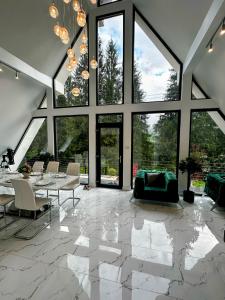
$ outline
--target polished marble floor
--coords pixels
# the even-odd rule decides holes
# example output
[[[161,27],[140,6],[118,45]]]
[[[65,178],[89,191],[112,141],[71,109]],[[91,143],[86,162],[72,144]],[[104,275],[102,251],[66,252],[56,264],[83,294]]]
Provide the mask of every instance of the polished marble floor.
[[[184,210],[176,205],[162,205],[142,203],[130,203],[131,192],[102,189],[93,189],[89,191],[80,190],[81,200],[75,209],[72,205],[72,201],[68,200],[60,209],[55,200],[54,205],[52,223],[36,237],[28,241],[17,239],[11,236],[18,226],[22,226],[28,220],[20,220],[0,233],[0,300],[23,300],[27,299],[48,300],[150,300],[173,300],[177,299],[194,300],[225,300],[225,244],[222,240],[225,226],[225,212],[220,210],[210,211],[212,203],[208,197],[196,197],[194,205],[184,203]],[[43,222],[49,216],[45,215],[37,222]],[[69,196],[64,193],[63,197]]]

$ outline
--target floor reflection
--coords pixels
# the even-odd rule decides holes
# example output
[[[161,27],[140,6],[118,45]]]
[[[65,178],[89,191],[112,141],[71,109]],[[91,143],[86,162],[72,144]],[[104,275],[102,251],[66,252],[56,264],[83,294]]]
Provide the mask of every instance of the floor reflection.
[[[223,228],[224,220],[214,216],[210,211],[207,200],[203,203],[202,198],[197,198],[195,205],[187,206],[182,210],[174,206],[169,207],[150,204],[133,204],[129,202],[130,193],[101,189],[94,189],[88,192],[82,192],[80,204],[74,209],[71,202],[67,201],[59,210],[56,205],[53,210],[53,221],[50,226],[34,239],[30,241],[19,241],[13,238],[0,244],[0,268],[1,272],[0,281],[0,298],[4,300],[4,294],[9,294],[18,298],[27,298],[26,293],[19,289],[15,292],[12,285],[7,284],[15,271],[17,275],[17,280],[22,281],[29,276],[32,282],[35,299],[44,299],[41,290],[46,291],[47,299],[106,300],[171,300],[178,299],[197,300],[204,299],[211,300],[207,294],[211,296],[210,289],[216,288],[217,292],[213,300],[221,300],[225,292],[225,287],[223,281],[225,274],[225,263],[224,244],[212,228]],[[32,261],[49,268],[47,273],[40,268],[32,270],[30,266]],[[60,292],[60,298],[54,297],[49,293],[54,289]],[[40,285],[38,278],[45,278]],[[191,298],[185,297],[191,290]],[[22,257],[27,258],[26,262],[22,261]],[[14,258],[6,259],[12,254]],[[210,228],[208,223],[210,219]]]

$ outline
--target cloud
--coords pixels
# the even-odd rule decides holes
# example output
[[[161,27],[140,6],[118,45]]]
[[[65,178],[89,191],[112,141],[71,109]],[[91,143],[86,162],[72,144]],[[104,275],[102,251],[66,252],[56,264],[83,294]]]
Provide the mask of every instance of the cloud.
[[[135,50],[134,54],[138,69],[141,71],[142,77],[142,88],[145,92],[145,101],[158,101],[162,100],[166,92],[167,87],[167,83],[170,76],[170,70],[172,67],[159,50],[153,43],[149,38],[143,31],[137,23],[135,23]]]

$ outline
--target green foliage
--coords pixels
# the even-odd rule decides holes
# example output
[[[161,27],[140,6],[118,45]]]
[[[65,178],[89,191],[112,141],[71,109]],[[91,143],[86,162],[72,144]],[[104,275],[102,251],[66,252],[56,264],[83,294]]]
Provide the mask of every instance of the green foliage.
[[[108,175],[112,176],[116,176],[117,174],[117,170],[114,168],[111,167],[107,169],[109,170],[107,171]]]
[[[201,180],[192,180],[192,186],[199,188],[201,187],[205,187],[205,182]]]
[[[192,157],[188,157],[184,160],[181,160],[179,164],[179,170],[183,173],[187,172],[189,175],[197,172],[201,172],[202,171],[202,167],[201,162],[196,159],[197,158]]]

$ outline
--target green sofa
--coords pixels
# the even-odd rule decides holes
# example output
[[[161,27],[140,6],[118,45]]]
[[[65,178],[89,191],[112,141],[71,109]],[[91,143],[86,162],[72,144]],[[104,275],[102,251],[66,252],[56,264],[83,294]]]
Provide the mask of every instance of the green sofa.
[[[206,180],[205,191],[206,194],[215,201],[216,205],[223,207],[225,207],[225,173],[209,173],[207,176]]]
[[[176,177],[174,173],[166,171],[150,170],[139,170],[136,175],[134,188],[134,192],[133,196],[139,199],[154,200],[162,202],[165,202],[178,203],[179,199],[178,190],[178,182]],[[158,186],[154,186],[154,182],[151,187],[147,182],[146,183],[147,179],[146,174],[148,173],[149,174],[154,173],[163,174],[164,176],[164,185],[160,187]]]

